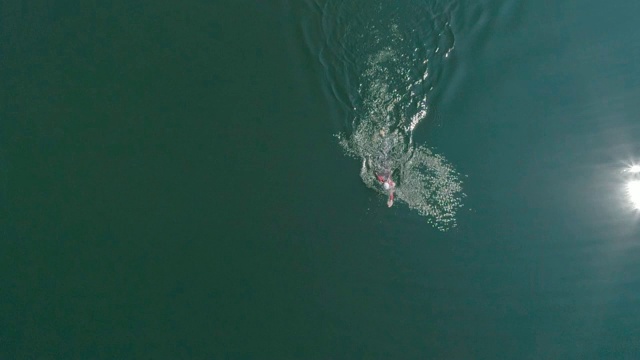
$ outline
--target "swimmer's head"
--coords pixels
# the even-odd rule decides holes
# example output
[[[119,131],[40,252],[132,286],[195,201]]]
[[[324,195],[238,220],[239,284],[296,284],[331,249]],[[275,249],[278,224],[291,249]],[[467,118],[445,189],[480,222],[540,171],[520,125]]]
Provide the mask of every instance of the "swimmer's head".
[[[390,185],[388,182],[384,182],[383,186],[385,190],[389,190],[391,186]]]

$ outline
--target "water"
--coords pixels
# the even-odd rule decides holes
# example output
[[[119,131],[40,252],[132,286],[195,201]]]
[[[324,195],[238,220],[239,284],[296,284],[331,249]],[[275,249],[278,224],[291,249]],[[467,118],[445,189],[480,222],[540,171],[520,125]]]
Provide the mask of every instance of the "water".
[[[638,160],[640,73],[634,2],[415,1],[324,0],[255,2],[242,0],[231,2],[57,4],[55,8],[7,2],[0,6],[0,69],[3,81],[0,120],[0,354],[2,358],[401,358],[468,359],[483,358],[572,359],[633,358],[638,351],[638,214],[633,205],[635,174],[624,170]],[[379,168],[389,168],[397,184],[397,201],[390,209],[385,205],[386,192],[373,177]]]

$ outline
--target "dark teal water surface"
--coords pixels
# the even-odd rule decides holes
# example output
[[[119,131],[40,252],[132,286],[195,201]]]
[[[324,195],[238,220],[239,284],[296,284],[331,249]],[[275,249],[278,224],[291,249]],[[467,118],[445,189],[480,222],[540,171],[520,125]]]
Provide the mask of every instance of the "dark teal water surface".
[[[629,1],[306,0],[238,1],[28,3],[8,0],[0,8],[0,359],[634,359],[640,352],[640,218],[626,190],[636,176],[624,170],[640,158],[640,33],[636,29],[640,3]],[[388,78],[400,84],[421,78],[412,64],[430,72],[425,81],[399,94],[402,103],[423,104],[398,116],[427,111],[412,133],[412,141],[438,151],[461,175],[464,198],[453,229],[441,232],[401,202],[388,209],[383,196],[362,184],[359,160],[345,156],[335,134],[350,134],[364,117],[358,109],[372,56],[386,49],[394,53],[407,77]]]

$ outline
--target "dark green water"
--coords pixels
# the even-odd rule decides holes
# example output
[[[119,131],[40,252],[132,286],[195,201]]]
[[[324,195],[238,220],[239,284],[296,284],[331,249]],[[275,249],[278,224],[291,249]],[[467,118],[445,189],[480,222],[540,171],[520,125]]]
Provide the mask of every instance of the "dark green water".
[[[370,2],[361,0],[182,2],[90,2],[41,5],[7,1],[0,8],[0,359],[14,359],[608,359],[635,358],[640,350],[640,258],[638,217],[624,189],[634,176],[622,171],[640,157],[640,38],[636,19],[640,6],[630,1],[597,2],[471,1],[462,0]],[[391,49],[402,61],[407,78],[390,76],[390,81],[415,81],[414,69],[426,66],[432,76],[402,97],[400,119],[426,108],[427,114],[412,132],[412,140],[441,154],[461,176],[465,196],[453,229],[442,233],[401,201],[387,209],[384,196],[366,187],[359,176],[360,161],[346,156],[335,134],[351,134],[364,116],[360,110],[368,58],[382,49]]]

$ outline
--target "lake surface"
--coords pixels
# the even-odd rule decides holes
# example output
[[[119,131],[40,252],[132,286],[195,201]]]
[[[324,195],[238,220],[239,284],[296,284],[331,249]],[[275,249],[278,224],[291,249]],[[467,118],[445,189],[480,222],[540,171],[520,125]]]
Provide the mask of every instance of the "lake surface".
[[[22,359],[630,359],[640,352],[640,214],[639,176],[628,169],[640,159],[640,37],[636,19],[640,3],[583,1],[352,0],[135,2],[26,4],[11,0],[0,7],[0,358]],[[407,155],[419,147],[439,156],[445,187],[425,190],[423,207],[410,208],[408,158],[396,163],[398,198],[393,207],[367,167],[360,178],[365,151],[350,157],[339,139],[353,139],[361,125],[384,122],[384,130],[399,129]],[[447,226],[438,226],[437,210],[461,202],[446,211]]]

